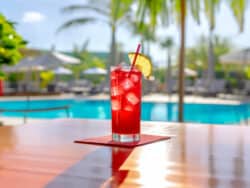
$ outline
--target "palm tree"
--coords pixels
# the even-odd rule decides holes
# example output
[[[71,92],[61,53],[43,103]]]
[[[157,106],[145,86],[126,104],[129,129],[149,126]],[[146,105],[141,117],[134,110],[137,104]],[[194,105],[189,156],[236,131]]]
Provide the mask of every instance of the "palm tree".
[[[183,83],[184,79],[184,65],[185,43],[185,26],[186,4],[186,0],[181,0],[180,5],[180,9],[181,31],[181,45],[180,49],[179,70],[179,96],[178,111],[179,109],[178,119],[181,123],[183,120],[183,107],[184,85]],[[210,36],[208,56],[209,56],[208,60],[209,62],[208,67],[210,73],[211,70],[210,76],[208,73],[208,79],[213,78],[214,60],[213,49],[213,45],[212,41],[213,31],[215,24],[215,12],[218,7],[219,7],[220,1],[221,0],[204,0],[205,11],[209,20],[210,32],[209,36]],[[244,20],[244,14],[246,6],[246,1],[248,0],[231,0],[231,7],[233,11],[234,15],[240,26],[242,32]],[[199,17],[200,5],[199,0],[189,0],[191,1],[187,1],[190,5],[193,18],[199,23]],[[191,8],[196,6],[196,9]]]
[[[149,22],[151,26],[154,29],[158,24],[159,26],[159,20],[161,20],[162,24],[167,25],[170,21],[172,17],[173,13],[175,13],[173,17],[177,18],[177,21],[180,27],[181,33],[181,39],[179,55],[179,85],[178,83],[179,91],[179,100],[178,109],[179,111],[178,118],[181,123],[183,120],[183,109],[184,83],[184,65],[185,43],[185,29],[186,7],[186,0],[177,0],[173,1],[159,0],[152,1],[148,0],[139,0],[138,3],[137,17],[140,21],[141,23],[145,23],[145,19],[149,18]],[[195,7],[196,4],[200,0],[196,0],[196,3],[192,1],[193,0],[189,0],[193,3],[191,3],[192,7]],[[192,14],[196,13],[196,11],[192,11]],[[198,19],[200,17],[198,16],[194,16]]]
[[[167,64],[165,74],[165,85],[169,95],[170,93],[171,95],[171,89],[173,88],[170,88],[171,82],[171,51],[174,44],[173,39],[171,37],[167,37],[164,41],[161,42],[161,47],[166,49],[167,57],[166,55],[167,59]]]
[[[208,57],[207,76],[206,74],[207,83],[206,83],[209,87],[209,85],[214,78],[215,60],[213,46],[213,33],[215,26],[215,14],[219,7],[221,2],[220,0],[212,0],[214,1],[208,0],[204,0],[205,11],[205,15],[206,15],[208,20],[209,26],[208,48]]]
[[[156,40],[155,33],[154,29],[148,24],[146,23],[139,23],[131,21],[130,26],[132,25],[133,33],[136,35],[140,36],[141,40],[142,49],[142,53],[144,53],[150,56],[150,44]]]
[[[183,122],[184,119],[183,114],[184,92],[184,75],[185,51],[185,32],[186,14],[186,0],[181,0],[180,5],[180,23],[181,39],[179,55],[179,81],[178,85],[179,93],[178,114],[178,120],[179,122]]]
[[[130,11],[130,6],[132,2],[132,0],[107,0],[103,1],[89,1],[88,3],[81,5],[71,5],[64,8],[63,7],[63,12],[66,13],[85,12],[83,11],[94,13],[93,16],[82,16],[78,18],[74,18],[66,22],[62,25],[59,27],[58,32],[59,31],[72,27],[85,25],[85,24],[94,22],[99,21],[106,23],[111,29],[111,37],[110,56],[110,60],[108,64],[107,62],[108,67],[108,71],[111,65],[115,65],[116,61],[117,50],[116,43],[116,39],[117,27],[126,20],[129,15]]]
[[[214,1],[208,0],[204,0],[205,12],[206,15],[209,23],[209,36],[208,55],[207,84],[211,84],[211,80],[213,80],[214,76],[215,64],[215,60],[214,47],[213,40],[214,36],[213,32],[215,27],[215,18],[216,10],[218,10],[221,2],[223,1],[219,0],[212,0]],[[243,31],[244,21],[244,15],[246,7],[246,1],[248,0],[230,0],[229,2],[228,0],[231,9],[233,13],[240,28],[240,31]]]
[[[202,70],[206,70],[208,65],[207,63],[208,57],[207,48],[208,50],[208,44],[209,38],[204,36],[200,36],[198,39],[196,44],[192,47],[187,49],[186,58],[186,65],[190,68],[196,70],[201,74]],[[212,38],[213,44],[213,48],[215,67],[215,72],[223,72],[227,71],[228,67],[223,67],[219,62],[219,57],[224,54],[229,52],[232,47],[232,45],[228,39],[214,35],[213,40]]]

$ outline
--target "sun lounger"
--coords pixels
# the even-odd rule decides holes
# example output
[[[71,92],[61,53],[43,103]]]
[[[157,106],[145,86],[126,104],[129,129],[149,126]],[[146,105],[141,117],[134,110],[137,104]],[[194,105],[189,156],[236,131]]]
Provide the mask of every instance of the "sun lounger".
[[[151,93],[154,93],[159,91],[159,84],[157,80],[143,80],[142,86],[143,92],[142,90],[143,94],[143,95]]]
[[[210,83],[204,83],[203,87],[197,88],[197,94],[200,94],[206,96],[214,96],[218,94],[219,93],[223,93],[225,91],[225,87],[226,83],[225,80],[221,79],[216,79],[214,80]]]
[[[250,80],[245,80],[244,83],[243,90],[242,88],[242,93],[246,95],[250,95]]]
[[[56,87],[56,85],[54,84],[48,84],[47,88],[47,92],[50,93],[56,93],[57,92]]]
[[[57,82],[55,83],[56,87],[56,90],[59,92],[70,92],[69,85],[69,83],[60,81],[61,82]]]
[[[168,81],[167,89],[168,93],[176,92],[178,89],[178,85],[176,84],[178,84],[176,79],[172,79]]]
[[[188,93],[196,94],[197,91],[203,89],[204,81],[202,79],[199,79],[195,80],[195,81],[194,85],[188,86],[185,87],[185,91]]]
[[[207,83],[207,81],[203,79],[198,79],[197,81],[196,79],[194,86],[188,87],[187,86],[186,91],[190,92],[191,93],[206,96],[213,96],[219,94],[217,93],[221,93],[225,92],[225,87],[226,83],[225,80],[221,79],[216,79],[211,82],[212,83]]]
[[[85,95],[89,94],[90,91],[92,87],[92,84],[87,80],[75,80],[77,81],[72,81],[74,82],[70,83],[71,87],[69,88],[70,92],[74,93],[75,94],[85,94]]]
[[[108,84],[105,80],[104,82],[100,83],[97,87],[96,89],[100,92],[103,93],[109,93],[110,91],[110,87],[109,82]]]
[[[3,90],[5,95],[6,94],[13,93],[17,91],[17,84],[15,84],[15,85],[11,82],[4,81],[4,85]]]
[[[184,81],[185,87],[185,93],[192,93],[192,91],[189,91],[193,86],[192,80],[187,79]],[[171,83],[170,89],[171,88],[173,89],[171,91],[177,92],[178,90],[178,84],[177,80],[171,80],[170,84]]]

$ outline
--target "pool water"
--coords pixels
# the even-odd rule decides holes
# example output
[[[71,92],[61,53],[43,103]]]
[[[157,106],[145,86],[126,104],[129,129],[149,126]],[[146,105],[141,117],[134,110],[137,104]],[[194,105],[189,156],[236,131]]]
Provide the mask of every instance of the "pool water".
[[[107,99],[102,101],[98,100],[75,100],[71,99],[69,100],[33,100],[28,103],[25,101],[0,101],[0,108],[9,109],[27,109],[27,107],[32,108],[42,108],[57,107],[65,105],[70,105],[70,117],[75,118],[105,119],[111,119],[110,103]],[[185,122],[211,123],[214,124],[238,124],[243,121],[247,120],[250,116],[250,110],[248,110],[248,104],[231,105],[211,104],[200,104],[186,103],[184,106],[184,118]],[[141,119],[149,121],[169,121],[173,122],[177,121],[178,115],[178,103],[163,103],[143,102],[142,105]],[[26,117],[39,118],[58,118],[67,117],[67,113],[63,110],[54,110],[56,111],[40,112],[34,112],[26,113]],[[24,113],[16,112],[5,112],[0,115],[11,117],[23,117]]]

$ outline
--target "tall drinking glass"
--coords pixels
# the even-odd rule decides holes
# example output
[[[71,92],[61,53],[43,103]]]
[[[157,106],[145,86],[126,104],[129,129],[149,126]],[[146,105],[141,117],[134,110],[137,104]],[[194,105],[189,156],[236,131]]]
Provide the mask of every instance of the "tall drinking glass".
[[[142,77],[141,72],[136,69],[130,70],[129,68],[117,67],[111,67],[110,87],[111,95],[112,119],[112,137],[113,141],[122,142],[135,142],[140,140],[140,125],[141,103],[141,79]]]

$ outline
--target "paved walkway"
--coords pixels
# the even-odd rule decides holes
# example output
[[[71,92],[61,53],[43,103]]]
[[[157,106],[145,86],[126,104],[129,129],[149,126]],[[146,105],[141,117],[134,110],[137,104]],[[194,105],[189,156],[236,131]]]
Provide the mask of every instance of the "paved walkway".
[[[44,100],[42,99],[51,100],[55,100],[70,99],[74,98],[74,95],[72,94],[61,94],[59,95],[40,96],[29,96],[30,99],[35,100]],[[26,100],[28,96],[1,96],[0,99],[0,101],[13,100]]]

